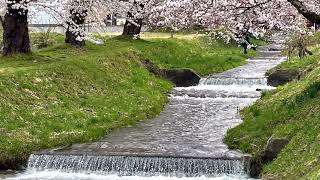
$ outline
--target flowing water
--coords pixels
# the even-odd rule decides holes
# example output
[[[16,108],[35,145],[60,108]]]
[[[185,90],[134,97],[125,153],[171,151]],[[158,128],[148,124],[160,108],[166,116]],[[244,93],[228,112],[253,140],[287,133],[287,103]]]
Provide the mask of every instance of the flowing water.
[[[133,127],[120,129],[113,132],[100,142],[74,145],[67,149],[63,150],[38,152],[30,157],[27,170],[23,173],[8,179],[23,179],[27,180],[36,179],[85,179],[144,180],[159,180],[194,179],[198,180],[215,179],[248,179],[248,157],[238,151],[229,150],[223,141],[227,130],[240,124],[241,122],[239,111],[255,102],[260,96],[260,90],[273,88],[268,86],[265,74],[267,70],[274,67],[285,59],[278,57],[279,53],[263,51],[264,55],[269,57],[249,59],[247,64],[229,71],[202,79],[198,86],[183,88],[175,88],[171,95],[171,101],[158,118],[144,121]]]

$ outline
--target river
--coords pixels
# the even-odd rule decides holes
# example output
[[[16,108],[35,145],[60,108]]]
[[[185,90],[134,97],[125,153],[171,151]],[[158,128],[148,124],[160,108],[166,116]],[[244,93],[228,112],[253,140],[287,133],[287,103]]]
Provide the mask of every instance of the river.
[[[266,71],[274,67],[285,60],[278,51],[268,51],[272,47],[276,49],[274,45],[260,48],[263,57],[249,59],[246,65],[218,74],[203,78],[198,86],[183,88],[175,88],[171,94],[170,101],[165,110],[156,118],[144,121],[135,126],[116,130],[99,142],[84,144],[77,144],[65,150],[37,152],[30,157],[28,167],[25,171],[15,175],[10,174],[8,179],[31,180],[35,179],[40,180],[71,180],[75,179],[92,180],[100,179],[125,180],[170,180],[191,179],[195,180],[220,179],[224,180],[243,179],[250,179],[248,175],[248,156],[243,154],[239,151],[229,150],[223,141],[228,129],[235,127],[242,122],[239,111],[257,101],[261,95],[261,90],[273,88],[267,85],[267,80],[265,76]]]

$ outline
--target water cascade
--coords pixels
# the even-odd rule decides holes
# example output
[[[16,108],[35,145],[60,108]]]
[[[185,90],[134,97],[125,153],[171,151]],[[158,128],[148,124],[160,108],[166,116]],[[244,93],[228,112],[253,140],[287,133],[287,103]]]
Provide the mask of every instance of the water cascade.
[[[232,174],[243,175],[247,174],[248,167],[244,159],[224,159],[197,158],[167,157],[143,157],[135,156],[137,157],[121,156],[79,156],[67,155],[69,156],[61,155],[32,155],[29,160],[28,167],[40,170],[57,170],[68,172],[78,172],[87,173],[94,172],[98,174],[116,174],[122,176],[133,176],[137,175],[142,176],[158,176],[162,175],[165,176],[188,177],[196,177],[204,175],[211,176],[219,174]]]
[[[200,85],[221,85],[226,86],[230,85],[247,86],[252,86],[257,85],[266,86],[267,84],[267,79],[263,77],[264,78],[250,78],[226,77],[209,77],[211,78],[201,80]]]

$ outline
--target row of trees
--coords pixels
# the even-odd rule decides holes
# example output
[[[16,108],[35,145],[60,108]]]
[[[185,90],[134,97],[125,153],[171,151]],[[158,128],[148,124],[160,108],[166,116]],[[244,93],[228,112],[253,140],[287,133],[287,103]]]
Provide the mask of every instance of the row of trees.
[[[102,25],[104,18],[113,13],[126,16],[127,20],[124,28],[123,35],[135,37],[139,36],[144,21],[153,26],[162,27],[168,27],[175,31],[183,28],[187,28],[191,26],[200,26],[209,29],[214,29],[222,27],[227,30],[232,31],[244,28],[248,29],[254,36],[263,35],[266,31],[273,30],[291,31],[303,28],[307,20],[315,24],[320,24],[320,0],[131,0],[127,1],[123,0],[0,0],[0,20],[4,30],[3,40],[4,44],[3,50],[3,54],[7,55],[18,52],[23,53],[30,52],[28,25],[28,13],[31,7],[41,9],[51,14],[59,20],[66,27],[66,33],[65,42],[72,45],[83,46],[87,38],[86,34],[81,28],[85,22],[92,22],[97,25]]]
[[[110,1],[104,0],[0,0],[1,9],[0,10],[1,23],[4,31],[3,36],[3,55],[9,55],[17,52],[20,53],[27,53],[31,51],[30,44],[28,26],[28,15],[30,7],[50,13],[62,23],[66,29],[66,35],[65,42],[74,45],[81,46],[85,45],[86,35],[81,27],[82,27],[86,20],[93,21],[98,23],[111,12],[112,14],[113,7],[120,7],[111,0]]]

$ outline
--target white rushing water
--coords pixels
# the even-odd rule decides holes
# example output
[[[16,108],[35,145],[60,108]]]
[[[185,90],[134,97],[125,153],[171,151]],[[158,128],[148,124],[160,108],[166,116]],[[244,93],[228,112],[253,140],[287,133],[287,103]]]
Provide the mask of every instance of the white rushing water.
[[[149,177],[133,176],[129,176],[107,175],[103,175],[84,173],[67,173],[55,171],[40,171],[42,172],[34,171],[28,171],[24,173],[17,177],[8,178],[7,180],[40,180],[44,179],[51,180],[248,180],[248,177],[246,176],[241,177],[239,176],[226,175],[222,175],[218,177],[209,178],[204,176],[200,177],[177,177],[155,176]]]
[[[106,175],[111,174],[117,174],[121,176],[153,176],[188,177],[199,177],[204,175],[213,177],[220,174],[247,175],[247,165],[245,160],[239,159],[222,159],[200,158],[191,157],[187,158],[183,157],[147,157],[109,156],[90,156],[76,155],[78,156],[70,155],[31,155],[28,165],[29,169],[45,170],[52,169],[56,169],[62,172],[78,172],[102,174]]]
[[[73,145],[70,149],[57,152],[42,152],[31,156],[29,160],[28,169],[24,172],[7,179],[16,180],[144,180],[243,180],[248,179],[248,158],[239,151],[229,150],[223,141],[228,129],[235,127],[242,122],[239,115],[239,111],[255,102],[261,95],[261,90],[274,88],[268,86],[265,75],[266,71],[281,63],[285,59],[278,57],[260,58],[248,60],[248,64],[220,74],[210,76],[201,80],[198,86],[183,88],[175,88],[171,95],[171,101],[159,117],[139,123],[133,127],[116,130],[99,142],[77,145]]]

